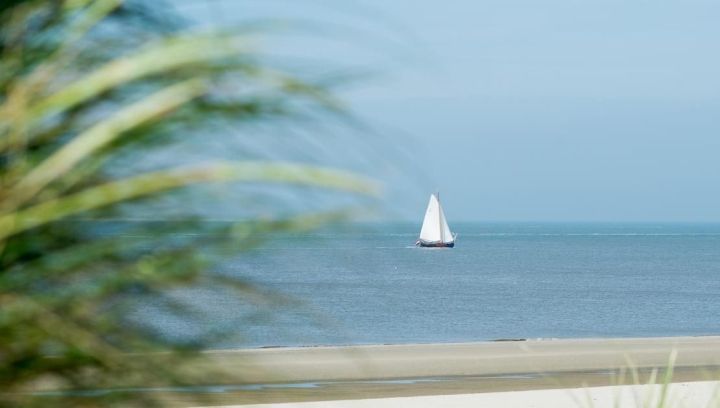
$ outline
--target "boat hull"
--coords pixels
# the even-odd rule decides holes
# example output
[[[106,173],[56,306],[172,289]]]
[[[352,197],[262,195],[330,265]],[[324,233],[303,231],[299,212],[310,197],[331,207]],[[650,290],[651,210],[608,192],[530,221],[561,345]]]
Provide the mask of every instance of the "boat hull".
[[[419,240],[416,243],[417,246],[423,247],[444,248],[453,248],[454,246],[454,242],[447,243],[441,242],[426,242]]]

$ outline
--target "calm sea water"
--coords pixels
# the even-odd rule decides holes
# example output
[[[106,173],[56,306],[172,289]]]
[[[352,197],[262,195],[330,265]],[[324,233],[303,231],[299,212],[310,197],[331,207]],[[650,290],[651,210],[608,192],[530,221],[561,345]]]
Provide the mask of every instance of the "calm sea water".
[[[183,294],[197,301],[208,314],[208,324],[231,325],[240,336],[224,339],[217,346],[245,346],[479,341],[506,338],[557,338],[627,336],[664,336],[720,334],[720,224],[502,224],[453,224],[459,236],[455,249],[426,249],[414,247],[418,225],[392,224],[348,230],[277,236],[260,249],[229,260],[220,267],[222,272],[247,279],[291,303],[254,305],[214,290],[198,288]],[[179,321],[160,321],[160,325],[170,334],[202,329]]]

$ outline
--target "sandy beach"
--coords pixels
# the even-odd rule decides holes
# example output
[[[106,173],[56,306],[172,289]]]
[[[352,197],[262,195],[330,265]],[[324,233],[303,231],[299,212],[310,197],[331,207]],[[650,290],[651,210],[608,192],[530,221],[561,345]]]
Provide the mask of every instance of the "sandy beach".
[[[716,407],[719,401],[720,382],[712,381],[699,382],[675,383],[669,385],[664,394],[660,385],[635,385],[566,389],[559,389],[450,395],[331,401],[226,406],[225,408],[241,407],[252,408],[261,408],[271,406],[278,408],[388,408],[401,407],[424,408],[438,407],[449,408],[489,407],[506,408],[554,408],[631,407],[657,406],[664,397],[667,402],[666,407]]]
[[[228,386],[212,396],[213,405],[304,403],[318,403],[322,401],[350,401],[375,400],[381,407],[380,401],[397,398],[411,398],[407,400],[391,400],[406,406],[446,406],[436,398],[455,395],[451,400],[466,401],[453,406],[478,406],[479,399],[496,398],[506,402],[537,399],[521,392],[540,392],[549,402],[568,395],[568,390],[582,390],[586,387],[598,387],[600,400],[616,393],[617,389],[607,390],[609,386],[631,385],[636,383],[661,382],[671,354],[675,354],[672,381],[680,389],[691,389],[695,398],[708,399],[708,386],[697,391],[699,382],[710,382],[720,379],[720,336],[694,337],[588,339],[560,339],[486,342],[454,344],[378,345],[363,346],[281,348],[207,351],[208,364],[229,372],[253,374],[244,380],[244,385]],[[348,405],[297,405],[301,407],[352,407],[354,403]],[[172,397],[177,405],[182,405],[182,395]],[[485,405],[480,406],[532,406],[525,405]]]
[[[260,408],[272,406],[278,408],[387,408],[401,407],[424,408],[439,407],[450,408],[490,407],[507,408],[571,408],[614,407],[633,407],[658,406],[663,399],[667,402],[665,407],[717,407],[720,385],[718,381],[699,381],[695,382],[670,384],[664,393],[660,385],[633,385],[583,388],[504,392],[492,392],[480,394],[441,395],[417,397],[382,398],[372,399],[281,403],[225,406],[225,408],[241,407],[250,408]]]
[[[308,347],[209,351],[205,354],[214,364],[232,371],[253,373],[253,380],[258,383],[336,380],[388,379],[451,376],[472,376],[579,371],[607,370],[630,366],[640,368],[666,367],[672,350],[677,352],[675,367],[680,368],[720,365],[720,336],[695,337],[584,339],[561,339],[442,344],[380,345],[333,347]]]

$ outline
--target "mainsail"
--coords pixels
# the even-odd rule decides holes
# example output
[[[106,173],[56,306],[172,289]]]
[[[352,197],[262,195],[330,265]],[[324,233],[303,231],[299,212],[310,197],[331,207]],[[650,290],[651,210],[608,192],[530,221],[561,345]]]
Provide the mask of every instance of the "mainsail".
[[[454,237],[448,225],[437,195],[433,193],[430,198],[419,237],[421,242],[428,243],[451,243],[454,241]]]

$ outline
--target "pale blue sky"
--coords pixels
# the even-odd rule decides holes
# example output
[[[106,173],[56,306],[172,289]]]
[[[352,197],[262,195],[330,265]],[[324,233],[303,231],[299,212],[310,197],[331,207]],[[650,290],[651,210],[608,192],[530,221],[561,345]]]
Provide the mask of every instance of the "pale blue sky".
[[[443,1],[378,0],[332,1],[214,1],[210,7],[184,6],[200,17],[229,24],[246,18],[269,17],[328,22],[328,33],[301,40],[313,47],[287,45],[289,53],[302,57],[318,58],[382,72],[379,78],[346,94],[351,106],[380,131],[394,153],[404,152],[399,162],[411,175],[404,179],[403,170],[379,175],[387,181],[388,197],[396,203],[394,213],[401,218],[421,218],[429,192],[440,188],[449,220],[622,221],[720,221],[720,1],[609,1],[469,0]],[[394,157],[377,157],[386,162]]]

